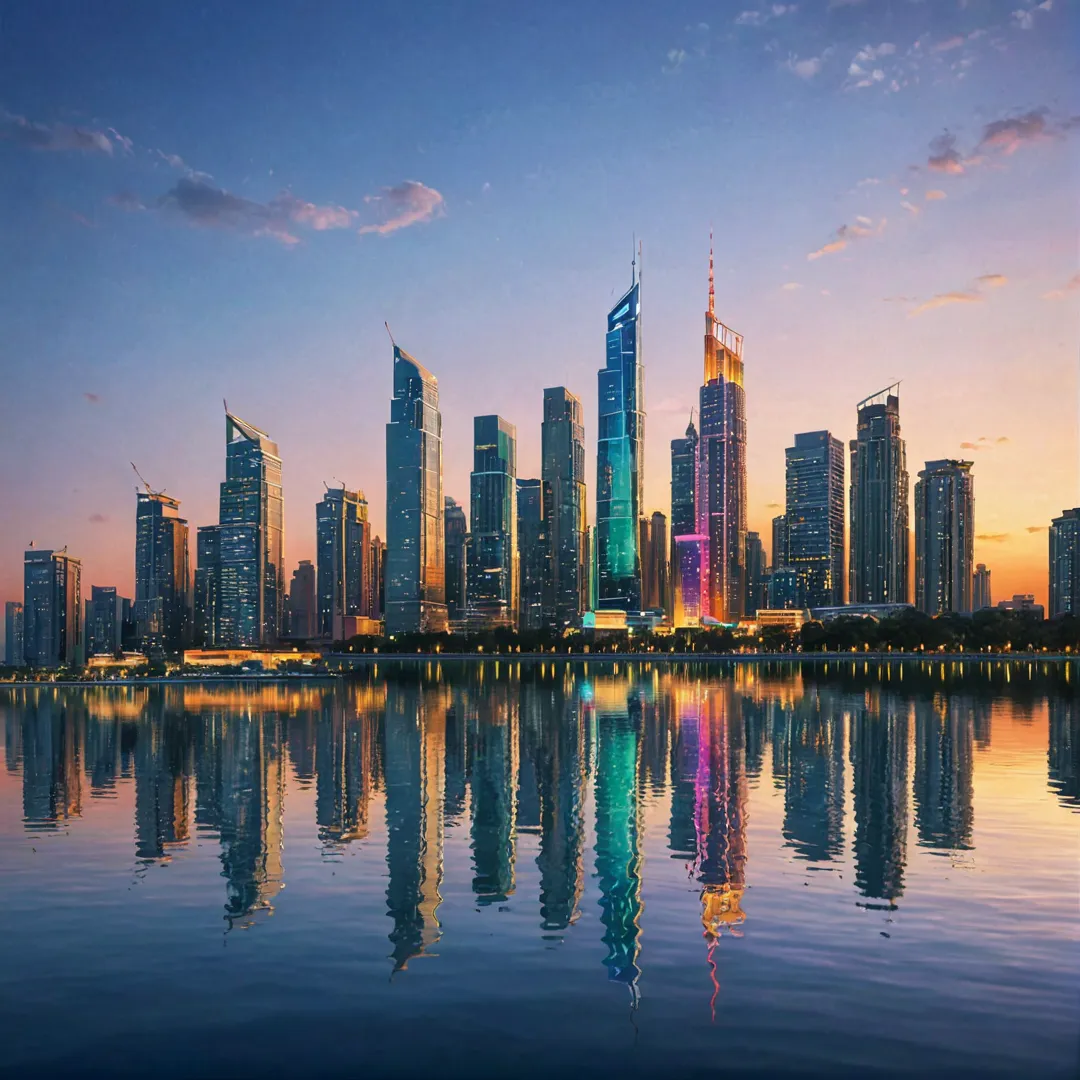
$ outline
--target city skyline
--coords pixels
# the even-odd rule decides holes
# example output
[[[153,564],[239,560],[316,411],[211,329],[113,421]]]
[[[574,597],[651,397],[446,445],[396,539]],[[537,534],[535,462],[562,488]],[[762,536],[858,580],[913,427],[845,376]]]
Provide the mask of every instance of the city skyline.
[[[9,503],[0,528],[0,596],[19,596],[19,556],[29,539],[78,554],[91,583],[134,595],[129,459],[182,503],[192,529],[215,521],[216,403],[224,394],[274,434],[285,456],[289,506],[312,506],[330,461],[370,494],[373,532],[385,535],[380,431],[389,395],[381,323],[385,317],[439,375],[447,424],[445,493],[467,499],[471,416],[499,411],[520,430],[520,474],[538,476],[542,388],[560,382],[582,399],[588,442],[586,477],[593,494],[598,319],[629,259],[631,232],[645,237],[648,312],[644,513],[667,509],[668,442],[682,433],[697,387],[700,284],[708,220],[719,226],[717,285],[724,312],[753,345],[747,377],[748,527],[763,536],[783,499],[783,449],[793,433],[817,428],[852,437],[851,401],[898,376],[904,380],[904,433],[912,463],[976,455],[980,493],[975,558],[993,569],[997,594],[1046,593],[1047,526],[1077,498],[1074,244],[1072,103],[1060,101],[1071,12],[1062,3],[1014,20],[1015,4],[982,3],[955,10],[920,4],[885,16],[870,4],[839,7],[810,27],[811,7],[772,17],[765,32],[737,6],[714,11],[691,47],[685,29],[701,12],[635,12],[619,30],[634,62],[608,60],[611,28],[588,14],[570,47],[589,80],[548,91],[544,73],[566,62],[566,23],[555,13],[526,28],[530,53],[520,91],[500,68],[484,74],[473,97],[448,101],[468,117],[455,152],[425,108],[448,68],[424,45],[407,69],[431,71],[384,119],[363,118],[350,130],[306,78],[280,133],[247,124],[241,71],[219,76],[236,101],[227,111],[197,94],[181,116],[121,63],[112,91],[103,92],[92,43],[104,37],[100,20],[80,15],[86,54],[44,51],[40,12],[13,13],[5,41],[21,95],[4,102],[1,149],[9,201],[0,225],[26,269],[0,308],[10,328],[0,422],[15,447],[50,423],[67,434],[33,455],[3,455],[0,484]],[[638,118],[637,169],[606,143],[613,116],[633,108]],[[513,332],[543,307],[560,311],[540,345]],[[316,552],[310,529],[289,531],[286,572]],[[715,183],[717,164],[738,146],[747,178]],[[728,79],[745,89],[740,113],[703,107],[724,95]],[[69,304],[57,305],[40,284],[59,272]],[[795,161],[818,166],[800,177],[799,200],[786,198]],[[322,117],[298,154],[301,114]],[[40,371],[54,372],[47,413],[40,401]],[[361,170],[348,150],[360,138],[372,149]],[[276,22],[264,48],[283,51],[287,36]],[[170,424],[146,403],[168,397]],[[503,343],[513,335],[519,358],[505,365]],[[347,90],[345,72],[332,62],[335,93]],[[523,132],[501,153],[495,143],[516,126]],[[581,134],[559,133],[564,117],[575,116]],[[158,20],[168,28],[177,10],[137,17]],[[458,33],[485,34],[470,18]],[[289,185],[296,201],[271,203]],[[872,86],[845,72],[864,68]],[[615,185],[598,199],[596,181]]]

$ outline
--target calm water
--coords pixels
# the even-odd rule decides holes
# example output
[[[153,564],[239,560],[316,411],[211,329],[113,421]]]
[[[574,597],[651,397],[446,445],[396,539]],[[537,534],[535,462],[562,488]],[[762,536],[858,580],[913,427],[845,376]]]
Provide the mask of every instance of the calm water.
[[[1076,671],[1020,665],[991,669],[513,665],[382,667],[349,683],[0,690],[6,769],[0,775],[0,1030],[0,1072],[94,1075],[526,1075],[606,1073],[730,1076],[752,1071],[865,1075],[876,1071],[1073,1076],[1080,1046],[1080,725]]]

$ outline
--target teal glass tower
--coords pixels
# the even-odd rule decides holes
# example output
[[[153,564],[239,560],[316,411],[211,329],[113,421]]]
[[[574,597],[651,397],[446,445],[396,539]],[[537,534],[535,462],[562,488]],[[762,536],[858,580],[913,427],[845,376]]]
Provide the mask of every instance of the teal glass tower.
[[[641,314],[640,283],[635,274],[631,286],[607,315],[606,364],[598,376],[599,403],[597,465],[597,516],[596,521],[597,609],[633,612],[641,611],[641,562],[638,547],[638,521],[643,503],[644,417],[643,372],[640,325]]]

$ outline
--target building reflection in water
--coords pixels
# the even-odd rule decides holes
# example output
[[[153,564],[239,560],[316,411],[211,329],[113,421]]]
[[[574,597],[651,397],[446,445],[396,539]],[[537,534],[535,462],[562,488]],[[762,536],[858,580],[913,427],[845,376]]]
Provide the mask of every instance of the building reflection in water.
[[[349,842],[366,838],[369,833],[369,806],[373,792],[379,780],[376,732],[376,719],[381,714],[383,695],[368,692],[349,696],[339,695],[328,698],[326,707],[318,718],[315,735],[316,817],[320,840],[328,852],[340,851]]]
[[[194,774],[194,743],[192,728],[184,716],[159,711],[154,721],[139,726],[135,754],[135,854],[141,860],[159,860],[167,857],[175,846],[186,843],[190,839],[191,791]]]
[[[85,712],[77,702],[68,697],[46,691],[31,693],[23,708],[21,728],[23,783],[23,817],[28,826],[51,830],[82,814],[82,768],[85,740]]]
[[[974,720],[971,700],[964,697],[950,699],[937,694],[932,701],[917,702],[915,712],[915,750],[914,783],[915,820],[919,844],[926,847],[944,850],[964,850],[972,848],[973,800]]]
[[[1049,704],[1048,785],[1064,805],[1074,808],[1080,808],[1080,710],[1074,702],[1052,698]]]

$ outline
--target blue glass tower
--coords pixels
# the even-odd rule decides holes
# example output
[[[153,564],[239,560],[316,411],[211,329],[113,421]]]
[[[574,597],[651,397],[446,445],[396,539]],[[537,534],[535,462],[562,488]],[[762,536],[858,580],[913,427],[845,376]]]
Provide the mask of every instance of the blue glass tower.
[[[643,502],[644,431],[644,404],[640,325],[640,281],[634,278],[631,288],[620,298],[607,317],[606,364],[598,376],[599,402],[597,466],[597,522],[596,526],[597,608],[636,612],[641,610],[641,562],[638,547],[638,522]]]

